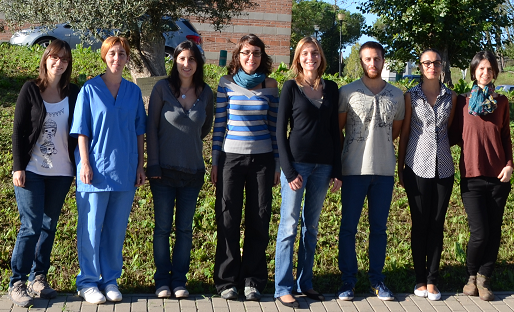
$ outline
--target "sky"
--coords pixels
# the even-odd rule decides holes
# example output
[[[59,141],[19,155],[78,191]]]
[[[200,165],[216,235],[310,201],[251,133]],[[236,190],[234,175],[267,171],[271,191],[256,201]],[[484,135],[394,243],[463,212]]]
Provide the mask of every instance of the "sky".
[[[338,4],[341,8],[349,11],[352,13],[360,13],[362,14],[357,8],[361,2],[361,1],[357,0],[353,1],[349,0],[343,1],[342,5],[338,3]],[[376,15],[370,14],[364,14],[365,20],[366,18],[365,24],[371,26],[375,22],[378,17]],[[362,35],[364,36],[361,36],[359,40],[358,40],[361,44],[371,40],[375,40],[373,38],[366,35]],[[350,54],[352,45],[347,45],[343,50],[343,57],[347,57]],[[333,4],[334,2],[329,0],[325,0],[325,2]]]

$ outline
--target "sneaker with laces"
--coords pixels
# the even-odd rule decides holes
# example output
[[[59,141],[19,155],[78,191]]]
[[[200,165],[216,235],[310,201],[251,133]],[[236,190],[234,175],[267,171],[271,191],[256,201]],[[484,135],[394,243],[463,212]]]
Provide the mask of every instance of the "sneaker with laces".
[[[27,293],[27,287],[25,283],[21,281],[16,281],[8,290],[8,296],[11,301],[16,305],[25,308],[27,308],[31,306],[33,302],[33,298]]]
[[[387,288],[383,282],[379,282],[378,284],[372,285],[370,290],[372,294],[376,295],[380,300],[389,301],[394,300],[394,294]]]
[[[158,298],[167,298],[171,296],[171,291],[169,287],[165,285],[158,288],[155,293]]]
[[[105,296],[103,295],[97,287],[90,287],[88,288],[84,288],[78,291],[78,295],[82,297],[85,301],[89,303],[96,304],[104,303],[106,300]]]
[[[341,287],[338,292],[338,298],[341,300],[348,301],[353,299],[354,297],[354,287],[353,285],[348,283],[344,283]]]
[[[222,298],[228,300],[236,300],[238,297],[237,289],[235,287],[231,287],[224,290],[220,293],[221,297]]]
[[[113,302],[117,302],[122,300],[122,295],[118,288],[118,286],[114,284],[110,284],[105,287],[105,296],[107,300]]]
[[[255,287],[247,286],[244,289],[244,293],[246,300],[251,301],[259,301],[261,298],[261,294]]]
[[[57,292],[53,289],[52,289],[48,283],[45,275],[41,274],[35,276],[34,280],[29,282],[27,286],[27,291],[31,296],[36,297],[47,299],[52,299],[56,297],[57,296]]]
[[[186,298],[189,296],[189,292],[188,291],[185,287],[181,286],[179,286],[175,288],[174,287],[173,291],[175,298],[179,299],[182,298]]]

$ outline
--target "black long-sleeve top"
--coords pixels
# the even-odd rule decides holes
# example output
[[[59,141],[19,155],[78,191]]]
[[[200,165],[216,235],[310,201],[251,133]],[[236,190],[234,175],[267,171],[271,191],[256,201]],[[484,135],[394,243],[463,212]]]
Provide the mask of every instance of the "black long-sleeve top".
[[[292,165],[293,162],[325,164],[332,165],[332,171],[331,178],[342,179],[342,173],[340,155],[341,151],[338,121],[338,90],[336,82],[324,80],[323,97],[322,105],[318,108],[308,99],[294,80],[285,82],[281,93],[277,121],[277,141],[281,168],[289,183],[299,175]],[[288,137],[288,125],[290,125],[290,132]]]
[[[16,105],[14,118],[12,140],[13,162],[13,171],[25,170],[31,158],[31,152],[40,135],[46,114],[46,109],[42,99],[40,90],[34,81],[28,81],[23,86],[19,94]],[[69,99],[69,113],[68,122],[70,129],[76,100],[80,90],[78,86],[70,84],[68,99]],[[77,139],[68,135],[68,151],[70,159],[74,165],[74,151],[77,144]]]

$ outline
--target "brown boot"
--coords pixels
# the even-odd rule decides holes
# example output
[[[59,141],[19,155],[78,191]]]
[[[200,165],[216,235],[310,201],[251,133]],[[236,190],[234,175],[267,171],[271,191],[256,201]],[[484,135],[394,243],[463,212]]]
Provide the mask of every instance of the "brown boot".
[[[476,282],[479,294],[479,298],[485,301],[489,301],[494,300],[495,296],[491,290],[490,283],[490,277],[487,277],[478,273],[477,276]]]
[[[472,296],[476,296],[478,295],[477,282],[477,277],[475,276],[469,276],[468,282],[467,283],[463,288],[463,292],[465,295]]]

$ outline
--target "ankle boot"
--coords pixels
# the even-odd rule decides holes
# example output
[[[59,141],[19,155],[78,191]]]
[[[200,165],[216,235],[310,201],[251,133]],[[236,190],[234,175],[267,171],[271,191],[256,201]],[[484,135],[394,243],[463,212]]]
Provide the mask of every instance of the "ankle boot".
[[[469,276],[468,282],[467,283],[463,288],[463,292],[465,295],[472,296],[476,296],[478,295],[477,282],[477,277],[475,276]]]
[[[487,277],[478,273],[476,281],[479,294],[479,298],[485,301],[489,301],[494,300],[494,295],[491,289],[490,284],[490,277]]]

